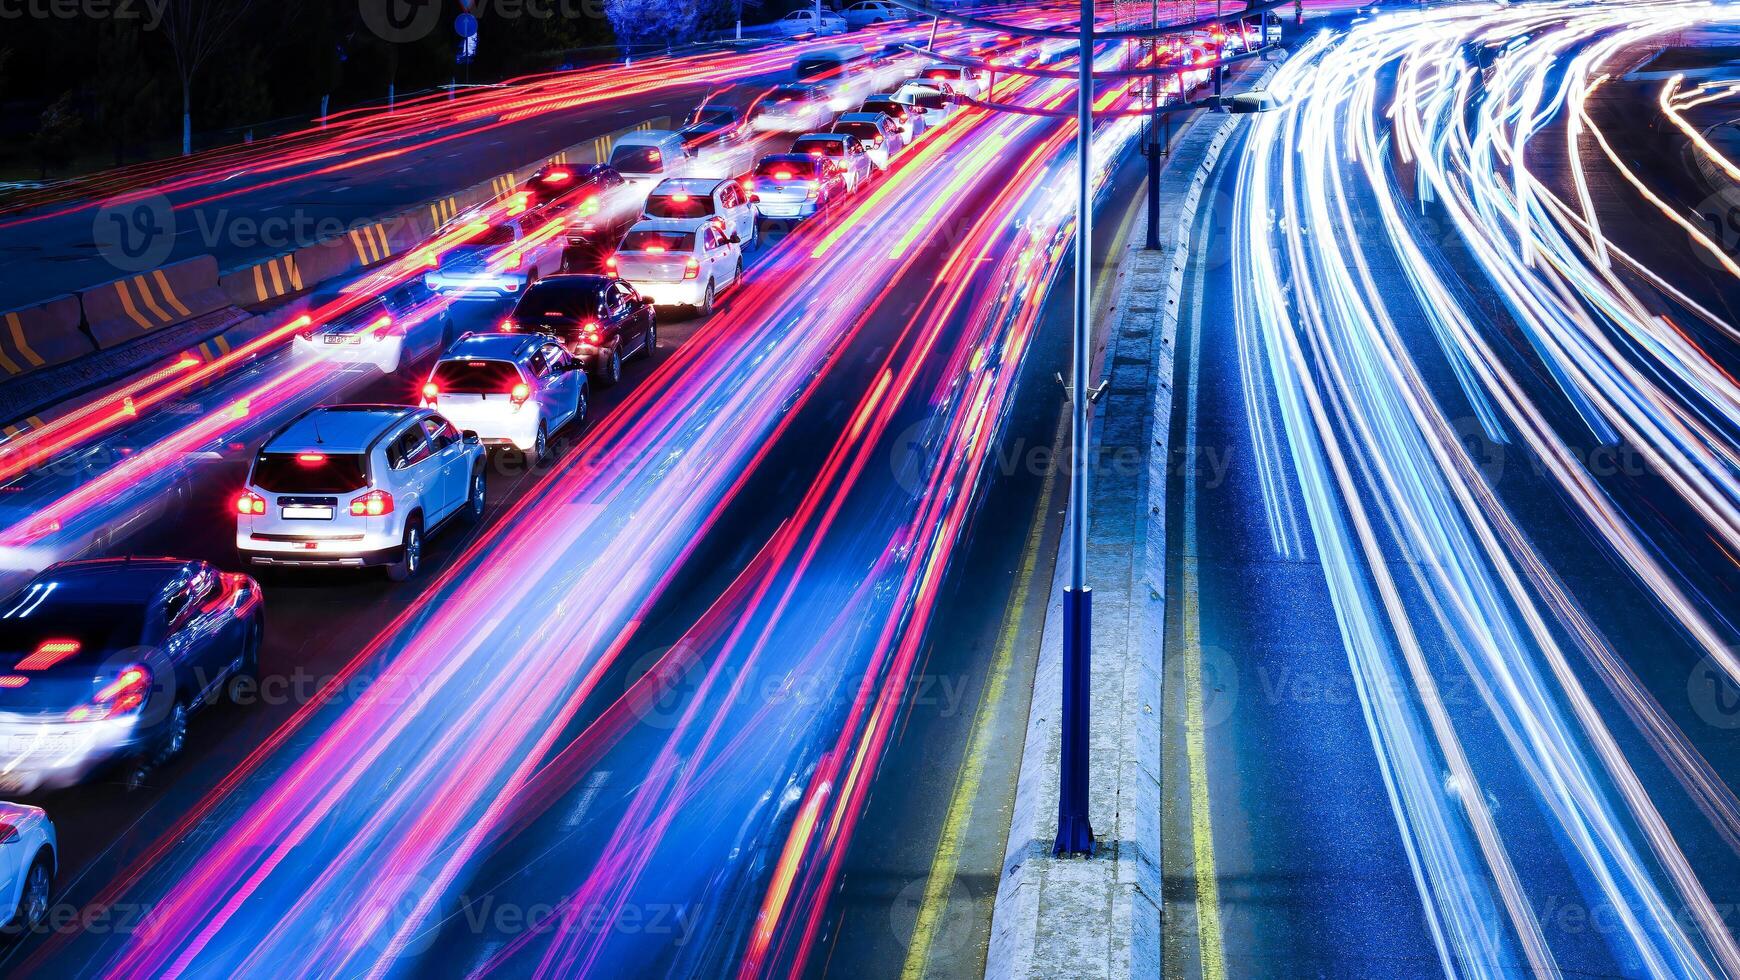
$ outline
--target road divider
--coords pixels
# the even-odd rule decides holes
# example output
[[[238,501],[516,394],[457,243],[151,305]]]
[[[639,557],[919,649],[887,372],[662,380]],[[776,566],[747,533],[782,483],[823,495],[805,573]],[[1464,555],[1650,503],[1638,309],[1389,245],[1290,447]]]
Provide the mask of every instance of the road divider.
[[[163,328],[199,318],[231,306],[219,282],[216,260],[210,256],[198,256],[84,291],[79,296],[88,332],[99,348],[106,349],[117,346]]]
[[[81,311],[78,296],[64,295],[34,306],[0,315],[4,329],[0,331],[0,368],[9,376],[19,376],[39,369],[69,362],[96,350],[90,338],[80,329]]]

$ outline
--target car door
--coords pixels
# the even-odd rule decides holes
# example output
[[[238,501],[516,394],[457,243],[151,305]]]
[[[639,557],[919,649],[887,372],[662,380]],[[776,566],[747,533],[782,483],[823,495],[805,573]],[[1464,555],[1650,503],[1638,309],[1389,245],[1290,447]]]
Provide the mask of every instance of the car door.
[[[538,397],[545,416],[549,420],[548,427],[552,432],[571,419],[577,406],[574,374],[565,370],[566,354],[559,345],[551,344],[540,348],[532,359],[533,373],[538,390]]]
[[[637,348],[651,344],[652,312],[650,304],[644,303],[636,292],[626,283],[618,281],[607,288],[608,301],[620,311],[619,324],[620,335],[625,350],[632,342]]]
[[[754,215],[742,190],[735,181],[728,181],[721,184],[717,192],[717,207],[726,215],[729,225],[740,238],[747,242],[754,234]]]
[[[441,495],[449,504],[449,508],[458,506],[468,499],[470,487],[470,461],[463,442],[462,434],[449,421],[437,416],[427,416],[422,421],[422,427],[436,465],[440,467],[438,479],[442,485]]]
[[[413,421],[392,435],[388,453],[395,486],[389,490],[395,495],[414,498],[420,501],[424,512],[424,526],[427,530],[444,517],[450,508],[445,480],[420,421]]]
[[[221,580],[215,569],[202,563],[169,594],[164,606],[165,638],[164,651],[174,666],[178,684],[185,684],[197,703],[208,700],[221,682],[240,648],[240,625],[228,603],[224,602]]]

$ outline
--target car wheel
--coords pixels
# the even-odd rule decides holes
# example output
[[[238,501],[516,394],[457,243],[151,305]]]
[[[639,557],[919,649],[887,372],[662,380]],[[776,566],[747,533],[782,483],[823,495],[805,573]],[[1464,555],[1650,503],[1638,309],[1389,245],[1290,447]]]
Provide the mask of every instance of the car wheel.
[[[408,521],[405,529],[400,560],[388,566],[387,573],[390,580],[397,582],[407,581],[415,577],[421,569],[421,555],[423,543],[423,533],[419,519],[413,518]]]
[[[534,466],[548,458],[549,454],[549,444],[547,426],[541,421],[534,438],[534,444],[531,450],[526,453],[528,466]]]
[[[586,388],[582,387],[578,396],[573,422],[576,426],[580,426],[584,424],[588,416],[588,393]]]
[[[706,285],[701,304],[697,308],[697,316],[706,317],[713,313],[716,293],[714,282],[710,279]]]
[[[17,907],[12,922],[13,928],[20,932],[32,932],[42,927],[47,918],[52,894],[52,862],[45,848],[37,854],[23,882]]]
[[[469,492],[468,505],[466,513],[467,520],[472,524],[476,524],[482,521],[487,506],[487,483],[484,472],[481,468],[473,472]]]
[[[235,682],[242,679],[255,680],[259,675],[259,650],[261,639],[261,633],[258,620],[249,624],[240,650],[233,667],[229,689],[229,698],[234,704],[240,701],[240,688]]]
[[[606,387],[612,386],[621,381],[621,358],[619,349],[613,347],[600,365],[598,371],[598,377],[601,384]]]
[[[635,357],[642,359],[651,358],[657,345],[657,331],[656,318],[648,325],[643,343]]]

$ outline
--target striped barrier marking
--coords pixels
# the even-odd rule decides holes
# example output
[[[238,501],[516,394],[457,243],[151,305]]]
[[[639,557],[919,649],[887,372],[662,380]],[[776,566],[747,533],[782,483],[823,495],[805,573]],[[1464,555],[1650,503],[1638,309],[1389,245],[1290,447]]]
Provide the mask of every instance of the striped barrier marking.
[[[262,302],[293,292],[300,292],[304,286],[293,253],[269,260],[253,268],[254,291],[257,301]]]
[[[512,173],[491,178],[491,189],[495,196],[500,197],[505,196],[513,192],[517,183],[516,176]]]
[[[39,416],[33,415],[20,423],[6,425],[0,428],[7,440],[15,439],[30,430],[43,425],[43,421]]]
[[[175,322],[180,318],[191,317],[191,312],[181,302],[161,270],[157,270],[148,275],[139,275],[113,283],[126,315],[144,331]],[[166,306],[176,312],[166,311]]]
[[[377,223],[364,228],[350,230],[349,236],[360,263],[366,266],[382,261],[391,256],[392,250],[383,223]]]
[[[231,352],[231,346],[224,336],[220,335],[197,345],[196,351],[202,360],[209,363],[216,360]]]
[[[37,355],[27,342],[19,313],[9,312],[5,314],[6,328],[18,351],[29,362],[30,368],[22,367],[5,353],[4,349],[0,349],[0,364],[10,375],[17,375],[45,364],[44,359]]]
[[[431,217],[431,225],[438,229],[454,218],[458,212],[457,201],[455,197],[449,197],[432,203],[428,206]]]

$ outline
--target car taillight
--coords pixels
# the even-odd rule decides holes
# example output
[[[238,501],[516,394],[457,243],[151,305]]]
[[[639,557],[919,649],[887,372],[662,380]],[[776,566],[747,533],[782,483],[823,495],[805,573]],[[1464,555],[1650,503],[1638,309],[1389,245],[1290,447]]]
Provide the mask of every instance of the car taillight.
[[[351,516],[379,517],[393,512],[393,496],[384,490],[372,490],[350,501],[349,512]]]
[[[773,175],[775,179],[783,181],[792,179],[794,175],[793,171],[785,170],[778,170]]]
[[[95,721],[122,716],[137,711],[144,703],[150,691],[151,677],[149,670],[141,665],[133,665],[124,669],[114,680],[97,691],[90,701],[71,710],[66,717],[69,722]]]
[[[676,192],[670,195],[670,200],[675,203],[687,203],[690,199],[690,195],[683,192]]]
[[[571,175],[568,171],[560,170],[552,170],[545,176],[545,180],[551,183],[561,183],[570,179]]]
[[[586,343],[596,345],[601,341],[602,335],[599,323],[595,320],[589,320],[582,323],[583,339]]]
[[[808,196],[816,196],[820,188],[820,181],[806,181],[805,184]]]
[[[509,393],[510,400],[517,405],[523,404],[529,398],[530,392],[530,388],[526,383],[522,382],[513,386]]]
[[[239,515],[263,515],[266,511],[266,500],[261,496],[251,491],[245,491],[236,498],[236,510]]]
[[[507,332],[513,332],[516,328],[516,323],[510,318],[502,320],[499,326],[500,331]]]
[[[697,278],[700,270],[700,263],[697,258],[691,257],[686,260],[684,270],[684,279],[690,279]]]
[[[606,268],[613,270],[617,268],[617,258],[614,255],[606,257],[604,264],[605,264]]]
[[[423,386],[421,391],[424,401],[431,403],[435,402],[439,396],[439,387],[433,382],[428,382]]]
[[[312,324],[308,324],[297,330],[296,335],[300,338],[306,340],[311,339],[315,334],[316,330]]]

